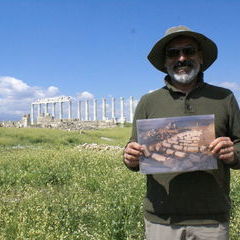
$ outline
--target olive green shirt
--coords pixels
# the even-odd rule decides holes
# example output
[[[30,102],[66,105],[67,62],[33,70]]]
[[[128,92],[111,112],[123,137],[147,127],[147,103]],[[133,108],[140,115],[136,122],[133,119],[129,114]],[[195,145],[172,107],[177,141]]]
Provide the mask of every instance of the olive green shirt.
[[[234,143],[236,164],[230,166],[225,164],[220,160],[218,160],[218,169],[214,170],[179,173],[159,174],[146,175],[147,181],[147,190],[144,202],[144,214],[147,220],[154,222],[165,224],[208,224],[229,221],[230,203],[229,193],[230,189],[230,168],[240,169],[240,111],[236,100],[233,94],[230,90],[208,84],[200,80],[195,88],[190,93],[186,94],[175,88],[171,84],[168,79],[165,87],[145,95],[141,99],[136,109],[133,125],[132,135],[130,141],[137,141],[136,120],[141,119],[161,118],[181,116],[200,115],[215,114],[215,129],[216,137],[229,136]],[[133,171],[138,171],[140,168],[132,168]]]

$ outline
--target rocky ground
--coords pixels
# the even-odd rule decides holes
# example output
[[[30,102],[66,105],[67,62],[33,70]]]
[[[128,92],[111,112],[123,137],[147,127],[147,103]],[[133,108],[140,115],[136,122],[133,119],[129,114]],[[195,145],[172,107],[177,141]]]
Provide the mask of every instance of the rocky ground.
[[[79,151],[81,151],[85,149],[89,149],[99,151],[123,151],[123,147],[116,146],[104,144],[90,143],[91,144],[87,143],[83,143],[85,144],[79,145],[75,148],[79,149]]]

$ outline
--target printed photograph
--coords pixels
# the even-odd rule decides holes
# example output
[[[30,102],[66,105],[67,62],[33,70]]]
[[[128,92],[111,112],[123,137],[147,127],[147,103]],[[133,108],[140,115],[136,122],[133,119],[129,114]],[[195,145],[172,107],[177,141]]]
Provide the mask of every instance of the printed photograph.
[[[198,115],[196,116],[191,116],[151,119],[137,120],[137,125],[138,143],[144,147],[144,155],[140,161],[140,172],[146,174],[160,173],[177,172],[182,172],[213,169],[217,169],[217,160],[211,153],[208,146],[215,138],[214,115]]]

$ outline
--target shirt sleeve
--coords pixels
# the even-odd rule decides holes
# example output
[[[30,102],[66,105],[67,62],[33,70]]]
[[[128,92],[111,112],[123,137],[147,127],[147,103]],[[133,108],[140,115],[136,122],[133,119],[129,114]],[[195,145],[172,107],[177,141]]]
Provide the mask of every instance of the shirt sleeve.
[[[240,169],[240,112],[238,104],[234,95],[232,93],[229,105],[229,135],[231,139],[234,143],[234,154],[236,163],[234,165],[230,165],[231,168],[234,169]]]
[[[129,142],[137,142],[137,135],[136,120],[139,119],[145,119],[147,116],[145,109],[145,96],[143,96],[140,100],[136,108],[133,121],[132,129],[132,133],[128,143],[127,143],[125,147],[126,148]],[[129,167],[125,164],[128,168],[129,169],[133,171],[139,171],[139,166],[134,168]]]
[[[136,120],[141,119],[145,119],[147,118],[146,107],[145,108],[146,102],[146,95],[144,95],[140,100],[136,108],[133,121],[132,130],[132,134],[130,138],[129,142],[137,142],[137,135]]]

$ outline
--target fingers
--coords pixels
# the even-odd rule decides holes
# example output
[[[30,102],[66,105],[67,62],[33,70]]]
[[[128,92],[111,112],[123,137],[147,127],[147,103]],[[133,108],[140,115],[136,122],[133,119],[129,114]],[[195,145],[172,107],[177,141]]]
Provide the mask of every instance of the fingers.
[[[211,143],[209,147],[212,153],[217,155],[219,159],[223,160],[226,163],[232,163],[230,162],[234,161],[234,144],[229,137],[221,137],[217,138]]]
[[[124,162],[128,167],[133,168],[140,166],[139,165],[139,160],[133,160],[133,161],[126,159],[124,159]]]
[[[141,145],[135,142],[132,142],[128,144],[124,151],[124,161],[128,166],[133,167],[138,166],[139,164],[139,157],[142,156],[143,152],[142,154],[143,149]]]
[[[220,151],[223,151],[223,153],[226,153],[233,150],[233,143],[229,137],[220,137],[218,138],[217,138],[211,143],[209,147],[213,154],[220,153]]]
[[[222,154],[219,155],[219,157],[222,161],[223,160],[225,161],[223,162],[230,163],[234,160],[234,153],[232,152],[224,154]]]
[[[128,160],[138,160],[138,159],[142,154],[142,150],[143,150],[141,145],[135,142],[132,142],[128,144],[124,151],[124,158]]]
[[[234,147],[232,146],[233,147],[229,147],[223,148],[219,150],[219,154],[225,154],[229,153],[234,152]]]

